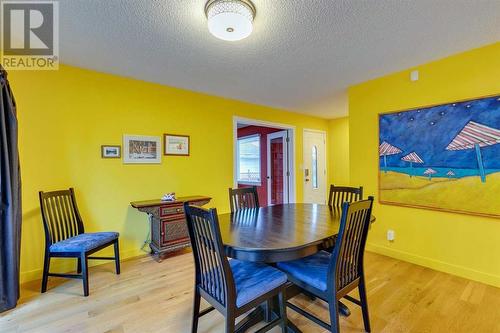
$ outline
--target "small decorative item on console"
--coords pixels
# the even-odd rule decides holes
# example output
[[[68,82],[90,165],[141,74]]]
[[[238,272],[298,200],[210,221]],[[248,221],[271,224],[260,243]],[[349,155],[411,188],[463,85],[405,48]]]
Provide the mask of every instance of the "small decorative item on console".
[[[160,199],[163,201],[167,201],[171,202],[176,200],[175,192],[171,192],[171,193],[164,194],[162,198]]]

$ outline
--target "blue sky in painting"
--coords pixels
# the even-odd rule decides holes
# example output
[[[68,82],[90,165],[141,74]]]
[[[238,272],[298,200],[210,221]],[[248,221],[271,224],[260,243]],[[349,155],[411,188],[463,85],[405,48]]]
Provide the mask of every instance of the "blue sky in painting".
[[[470,120],[493,128],[500,129],[500,95],[498,96],[457,103],[453,103],[427,108],[423,108],[410,111],[380,115],[380,133],[379,144],[385,141],[401,149],[402,153],[395,155],[387,156],[387,167],[407,167],[409,163],[399,160],[405,155],[415,150],[425,164],[414,164],[415,167],[471,168],[476,170],[478,166],[474,149],[454,151],[448,151],[444,149]],[[500,169],[500,143],[495,145],[481,148],[483,162],[485,169]],[[384,161],[381,157],[381,167]]]

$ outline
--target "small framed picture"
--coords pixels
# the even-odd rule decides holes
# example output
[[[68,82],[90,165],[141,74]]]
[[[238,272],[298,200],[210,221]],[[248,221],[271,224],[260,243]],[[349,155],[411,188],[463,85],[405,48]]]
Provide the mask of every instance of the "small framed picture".
[[[164,134],[164,155],[183,156],[190,156],[190,137],[186,135]]]
[[[102,145],[101,148],[101,157],[104,158],[120,158],[121,156],[121,146],[117,145]]]
[[[123,145],[124,153],[123,160],[125,164],[161,164],[161,147],[161,138],[157,136],[148,136],[128,135],[124,135],[124,141]]]

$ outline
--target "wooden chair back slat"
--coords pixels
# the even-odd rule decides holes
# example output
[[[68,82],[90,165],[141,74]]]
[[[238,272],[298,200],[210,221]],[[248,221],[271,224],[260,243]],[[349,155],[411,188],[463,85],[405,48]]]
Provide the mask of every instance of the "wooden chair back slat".
[[[334,207],[341,208],[344,202],[349,202],[349,203],[357,201],[363,200],[363,187],[356,188],[354,187],[336,186],[332,184],[330,188],[328,203],[329,206]]]
[[[236,294],[234,282],[228,260],[224,252],[220,231],[216,209],[207,210],[196,206],[191,206],[186,203],[185,208],[186,218],[195,262],[196,280],[196,285],[202,289],[225,308],[230,300],[234,299]]]
[[[254,208],[260,208],[258,197],[257,189],[254,185],[253,187],[233,189],[229,187],[229,196],[230,202],[231,212],[235,212],[243,209]]]
[[[56,225],[51,207],[50,203],[49,205],[50,198],[45,199],[42,203],[41,201],[42,213],[42,219],[45,225],[49,226],[48,227],[46,233],[46,234],[53,235],[56,233]],[[51,236],[50,237],[51,240],[56,238],[57,237]],[[45,215],[43,208],[45,208]]]
[[[369,227],[373,202],[373,197],[369,197],[368,200],[352,202],[344,202],[342,209],[342,215],[340,228],[333,254],[332,261],[329,271],[329,280],[334,281],[337,291],[347,286],[362,276],[363,270],[363,258],[367,235]]]
[[[83,226],[76,204],[76,200],[74,195],[70,198],[66,198],[68,203],[68,208],[71,214],[72,224],[72,232],[75,233],[83,233]]]
[[[76,203],[74,191],[71,187],[69,190],[63,190],[48,192],[39,191],[39,195],[42,218],[46,235],[46,239],[49,245],[75,236],[84,232],[83,222],[82,222]]]
[[[63,213],[66,220],[69,221],[69,222],[66,227],[67,227],[66,231],[67,235],[71,235],[74,234],[73,223],[73,218],[71,214],[68,202],[68,197],[62,197],[61,200],[61,204],[63,209]]]
[[[59,202],[62,214],[64,220],[69,222],[63,224],[64,232],[64,237],[66,238],[70,237],[71,234],[72,236],[72,221],[68,213],[68,211],[66,205],[66,201],[67,197],[59,197]]]
[[[60,213],[58,209],[57,200],[58,197],[52,197],[50,201],[51,201],[51,208],[53,212],[56,229],[57,233],[56,234],[56,242],[60,241],[64,239],[62,234],[63,224],[64,223],[62,217],[61,219]]]
[[[57,214],[58,218],[59,236],[59,240],[63,240],[67,238],[65,232],[66,226],[69,222],[64,218],[60,203],[61,196],[57,196],[59,197],[53,197],[53,199],[55,203],[55,210]]]

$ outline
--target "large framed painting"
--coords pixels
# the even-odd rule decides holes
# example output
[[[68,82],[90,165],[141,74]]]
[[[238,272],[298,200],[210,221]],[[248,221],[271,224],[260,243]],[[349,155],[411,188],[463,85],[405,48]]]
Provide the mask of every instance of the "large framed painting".
[[[500,95],[469,100],[379,115],[379,203],[416,207],[495,217],[500,217]]]
[[[123,145],[124,154],[123,155],[123,162],[126,164],[157,164],[161,163],[161,141],[160,137],[153,136],[124,135],[123,140],[124,140]]]

